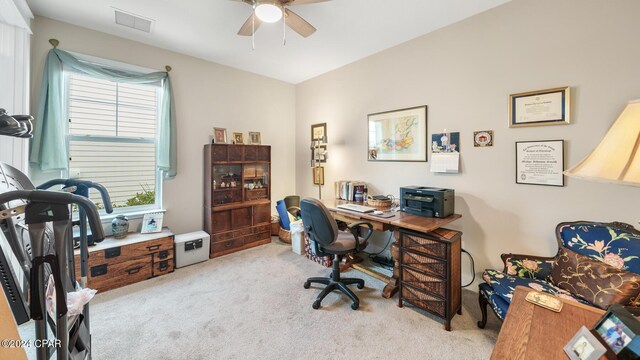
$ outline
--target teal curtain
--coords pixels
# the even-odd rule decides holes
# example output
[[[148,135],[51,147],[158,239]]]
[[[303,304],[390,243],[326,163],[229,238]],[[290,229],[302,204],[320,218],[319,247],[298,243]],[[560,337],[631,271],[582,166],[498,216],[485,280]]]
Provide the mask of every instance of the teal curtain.
[[[66,170],[68,166],[68,156],[65,135],[66,119],[63,107],[63,66],[91,76],[112,81],[143,84],[162,83],[162,90],[157,139],[157,167],[164,172],[164,178],[173,178],[177,173],[177,151],[175,109],[170,80],[168,72],[155,72],[147,74],[143,74],[107,68],[98,65],[80,61],[68,52],[55,48],[49,51],[45,64],[38,108],[35,120],[33,136],[30,145],[30,162],[37,165],[42,171],[59,170]]]

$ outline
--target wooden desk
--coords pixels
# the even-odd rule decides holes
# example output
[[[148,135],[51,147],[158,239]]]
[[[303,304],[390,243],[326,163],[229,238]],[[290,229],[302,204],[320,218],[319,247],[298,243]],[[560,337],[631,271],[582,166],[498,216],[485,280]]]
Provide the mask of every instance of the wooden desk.
[[[563,350],[564,346],[568,343],[583,325],[590,329],[602,316],[605,312],[599,309],[579,303],[561,299],[564,303],[561,312],[557,313],[528,302],[524,299],[528,293],[535,290],[519,286],[515,292],[492,354],[491,359],[525,359],[530,360],[541,359],[566,359],[567,357]],[[602,359],[606,359],[603,355]]]
[[[337,199],[321,200],[333,214],[335,219],[347,222],[363,221],[367,221],[372,223],[374,230],[379,231],[394,231],[394,236],[395,240],[392,246],[392,252],[394,255],[394,266],[393,275],[383,290],[383,297],[390,298],[398,291],[398,281],[400,274],[400,266],[398,253],[399,245],[398,240],[399,238],[398,229],[407,229],[421,233],[428,233],[454,221],[462,217],[457,213],[445,218],[430,218],[413,215],[401,211],[395,212],[392,217],[385,218],[368,213],[362,213],[341,209],[336,207],[337,205],[351,203],[348,201]],[[384,211],[389,209],[382,208],[379,210]]]
[[[444,319],[445,330],[450,330],[451,319],[456,313],[461,314],[461,274],[460,270],[461,232],[444,229],[440,227],[459,219],[462,215],[454,214],[446,218],[426,218],[402,212],[396,212],[390,217],[377,216],[370,213],[364,214],[335,207],[348,201],[332,199],[323,201],[335,219],[347,222],[364,221],[370,222],[377,231],[393,231],[395,240],[391,248],[394,260],[393,276],[389,279],[382,293],[383,297],[390,298],[403,286],[402,292],[399,296],[398,306],[403,307],[403,301],[432,313]],[[354,268],[374,276],[370,270],[362,269],[356,264]]]

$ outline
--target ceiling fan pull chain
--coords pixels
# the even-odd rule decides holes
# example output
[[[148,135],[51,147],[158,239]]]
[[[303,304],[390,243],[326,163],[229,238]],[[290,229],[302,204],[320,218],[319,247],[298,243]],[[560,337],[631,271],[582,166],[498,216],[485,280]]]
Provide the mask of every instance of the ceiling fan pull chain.
[[[255,50],[255,11],[254,14],[252,16],[252,50]],[[255,4],[254,7],[255,9]]]
[[[284,8],[284,6],[282,6],[283,20],[283,46],[286,46],[286,14]]]

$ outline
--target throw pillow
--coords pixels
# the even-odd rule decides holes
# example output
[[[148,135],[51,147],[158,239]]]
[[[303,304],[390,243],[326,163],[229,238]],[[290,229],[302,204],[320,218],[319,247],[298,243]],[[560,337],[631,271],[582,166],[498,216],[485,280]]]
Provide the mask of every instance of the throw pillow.
[[[612,304],[617,303],[623,305],[638,305],[640,290],[640,275],[614,267],[605,263],[561,247],[550,276],[551,281],[557,286],[570,292],[588,301],[601,309],[606,309]]]
[[[550,274],[555,261],[553,260],[546,260],[532,259],[524,257],[513,256],[505,259],[505,272],[509,275],[532,279],[547,280]]]

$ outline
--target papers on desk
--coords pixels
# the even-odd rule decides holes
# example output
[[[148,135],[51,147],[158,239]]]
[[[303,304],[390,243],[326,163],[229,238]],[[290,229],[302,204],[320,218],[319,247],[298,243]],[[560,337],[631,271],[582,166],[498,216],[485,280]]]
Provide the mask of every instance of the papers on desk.
[[[459,173],[459,152],[442,152],[438,153],[434,152],[433,151],[431,159],[431,172],[438,173]]]

